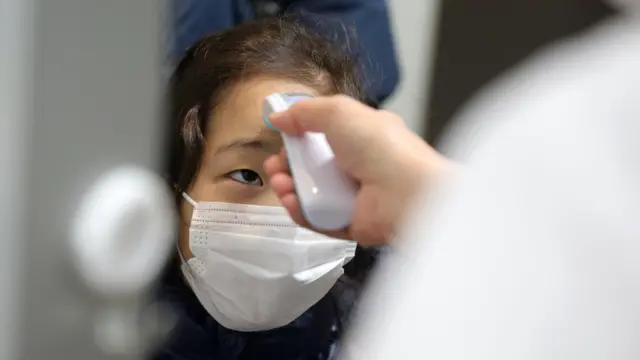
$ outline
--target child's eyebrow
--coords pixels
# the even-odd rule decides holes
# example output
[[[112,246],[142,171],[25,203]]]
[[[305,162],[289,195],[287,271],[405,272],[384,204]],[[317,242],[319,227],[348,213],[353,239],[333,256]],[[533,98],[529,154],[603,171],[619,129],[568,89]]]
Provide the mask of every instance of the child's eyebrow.
[[[221,153],[237,150],[248,149],[258,150],[276,154],[280,151],[281,145],[279,132],[269,130],[265,131],[264,129],[253,136],[242,138],[238,138],[231,141],[218,147],[215,154],[218,155]]]

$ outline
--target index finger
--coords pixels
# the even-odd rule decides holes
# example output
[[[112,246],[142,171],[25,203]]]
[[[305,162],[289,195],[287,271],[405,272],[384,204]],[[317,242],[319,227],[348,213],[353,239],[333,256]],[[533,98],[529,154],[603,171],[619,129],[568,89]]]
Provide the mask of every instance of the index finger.
[[[293,104],[285,111],[271,114],[269,118],[269,123],[281,131],[290,134],[300,134],[304,132],[317,132],[326,133],[331,131],[335,124],[340,122],[336,115],[342,109],[349,106],[351,102],[360,104],[356,100],[344,95],[337,95],[303,99]]]

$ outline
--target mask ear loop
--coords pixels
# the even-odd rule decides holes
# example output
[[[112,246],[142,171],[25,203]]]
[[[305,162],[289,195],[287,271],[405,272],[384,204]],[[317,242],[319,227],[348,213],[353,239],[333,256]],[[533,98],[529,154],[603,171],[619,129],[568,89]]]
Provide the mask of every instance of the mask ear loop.
[[[197,202],[190,197],[186,192],[182,192],[182,195],[184,199],[188,202],[195,208],[197,206]]]

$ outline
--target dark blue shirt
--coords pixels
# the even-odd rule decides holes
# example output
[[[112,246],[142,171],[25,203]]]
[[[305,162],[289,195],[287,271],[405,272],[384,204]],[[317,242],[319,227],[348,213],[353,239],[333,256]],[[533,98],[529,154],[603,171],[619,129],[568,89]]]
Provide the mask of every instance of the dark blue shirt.
[[[301,316],[285,327],[259,332],[242,332],[224,328],[213,319],[202,306],[190,288],[183,280],[179,272],[179,267],[176,262],[163,278],[159,286],[158,296],[160,301],[170,306],[177,316],[177,322],[167,338],[151,355],[150,360],[320,360],[330,359],[342,329],[346,324],[347,318],[356,299],[358,288],[344,276],[327,295]]]
[[[399,80],[399,76],[395,50],[390,28],[389,14],[386,0],[272,0],[271,2],[279,4],[279,14],[290,13],[297,14],[301,20],[321,34],[344,44],[349,44],[352,51],[360,58],[365,74],[365,87],[378,104],[388,97],[394,90]],[[180,59],[186,49],[207,34],[226,29],[255,18],[256,14],[249,0],[173,0],[175,30],[171,46],[171,52],[174,62]]]

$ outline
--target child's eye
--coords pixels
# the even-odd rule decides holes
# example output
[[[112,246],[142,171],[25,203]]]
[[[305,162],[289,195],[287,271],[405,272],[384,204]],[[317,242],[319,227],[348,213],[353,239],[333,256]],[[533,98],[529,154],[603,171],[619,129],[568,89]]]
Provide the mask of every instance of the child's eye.
[[[262,186],[263,182],[259,175],[254,171],[247,169],[236,170],[231,172],[226,175],[233,180],[243,184],[255,186]]]

